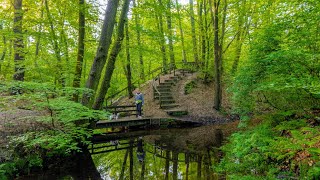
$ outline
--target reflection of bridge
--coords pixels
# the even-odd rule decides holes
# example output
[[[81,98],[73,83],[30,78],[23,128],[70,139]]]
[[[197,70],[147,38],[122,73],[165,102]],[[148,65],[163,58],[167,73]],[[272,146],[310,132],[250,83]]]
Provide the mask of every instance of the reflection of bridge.
[[[165,130],[152,130],[136,131],[117,133],[112,133],[101,135],[96,135],[91,139],[93,144],[89,149],[92,155],[93,154],[107,153],[111,152],[131,149],[137,147],[137,142],[139,137],[147,136],[160,137],[150,141],[150,139],[147,144],[146,142],[143,146],[144,151],[149,153],[156,157],[170,161],[187,162],[198,162],[201,157],[202,152],[197,151],[196,149],[190,148],[183,148],[178,145],[180,144],[172,144],[170,140],[178,131],[178,134],[186,139],[188,139],[187,135],[179,133],[179,130],[183,132],[190,132],[183,129],[167,129]],[[221,134],[220,130],[216,130],[211,133],[212,138],[223,138],[218,134]],[[174,154],[180,154],[183,153],[185,158],[181,158],[178,161],[174,156]],[[219,144],[208,144],[208,147],[219,146]],[[195,147],[187,141],[187,147]],[[193,132],[194,131],[200,128],[193,128]]]
[[[143,147],[144,150],[154,156],[171,161],[184,162],[197,162],[199,158],[197,154],[185,151],[179,151],[162,144],[161,147],[156,141],[155,144],[145,144]],[[98,142],[94,144],[89,148],[90,154],[95,155],[93,154],[109,153],[111,152],[124,150],[137,147],[137,138],[131,138],[130,140],[126,139],[118,140],[106,140],[103,142]],[[185,159],[181,160],[175,159],[172,155],[168,155],[168,152],[177,153],[177,154],[182,153],[186,154],[185,155]]]
[[[200,125],[199,123],[187,121],[183,121],[175,118],[166,118],[150,117],[146,117],[144,118],[139,119],[137,118],[123,118],[116,120],[102,120],[97,122],[95,126],[95,128],[99,129],[100,128],[119,127],[125,127],[144,126],[166,126],[179,127],[183,126],[183,127],[187,126],[196,125]]]
[[[208,177],[213,177],[213,173],[211,170],[212,162],[219,158],[217,149],[212,148],[221,145],[222,135],[221,130],[217,129],[208,130],[206,127],[197,127],[199,128],[181,129],[150,130],[138,131],[131,131],[119,133],[113,133],[101,135],[95,135],[92,139],[93,145],[88,148],[92,154],[110,153],[111,152],[119,151],[121,153],[111,154],[111,156],[116,155],[116,156],[123,155],[124,157],[121,171],[119,179],[124,179],[125,174],[130,174],[131,180],[135,176],[134,169],[134,159],[139,161],[139,167],[141,167],[141,172],[140,177],[145,177],[145,171],[149,170],[145,166],[151,166],[149,162],[161,162],[160,165],[159,172],[164,175],[164,179],[170,179],[169,176],[173,176],[173,179],[177,179],[182,166],[179,165],[185,165],[184,176],[195,179],[211,179]],[[219,139],[219,142],[213,141],[202,141],[206,143],[200,146],[196,140],[192,141],[196,134],[203,136],[203,134],[199,133],[204,131],[208,133],[205,134],[211,139]],[[129,160],[129,172],[125,172],[126,167],[128,166],[127,159]],[[177,141],[173,141],[174,138]],[[97,156],[98,158],[102,156]]]

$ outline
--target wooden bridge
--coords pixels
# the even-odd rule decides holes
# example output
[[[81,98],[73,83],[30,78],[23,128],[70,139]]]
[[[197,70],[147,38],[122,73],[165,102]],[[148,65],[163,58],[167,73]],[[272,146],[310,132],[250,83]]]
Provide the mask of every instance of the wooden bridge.
[[[153,100],[158,102],[160,111],[165,111],[168,116],[166,117],[150,117],[136,118],[137,113],[135,105],[114,105],[106,106],[105,109],[110,112],[115,116],[120,117],[113,120],[101,120],[96,123],[95,128],[99,129],[99,128],[122,127],[148,126],[179,126],[200,124],[183,120],[183,116],[187,115],[188,111],[179,107],[180,105],[175,103],[176,102],[172,94],[172,87],[189,72],[184,70],[180,70],[177,73],[174,71],[172,76],[160,82],[160,73],[153,80],[152,87],[153,85]],[[159,81],[156,86],[156,81]]]

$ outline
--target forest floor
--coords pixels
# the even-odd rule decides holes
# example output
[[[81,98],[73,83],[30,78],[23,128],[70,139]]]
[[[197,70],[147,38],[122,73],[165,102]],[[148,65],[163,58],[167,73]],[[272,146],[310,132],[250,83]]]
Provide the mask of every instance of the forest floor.
[[[27,103],[16,99],[15,97],[7,94],[2,93],[0,96],[0,161],[1,163],[8,154],[7,150],[10,137],[17,135],[22,134],[29,131],[37,131],[47,129],[48,125],[45,123],[36,120],[44,117],[48,115],[48,113],[43,111],[29,110],[22,108],[22,104]]]

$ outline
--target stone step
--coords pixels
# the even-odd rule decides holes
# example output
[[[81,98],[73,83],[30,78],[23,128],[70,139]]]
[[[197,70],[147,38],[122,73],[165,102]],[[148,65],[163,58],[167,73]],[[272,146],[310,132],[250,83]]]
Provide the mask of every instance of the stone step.
[[[179,75],[174,75],[176,76],[171,76],[170,79],[179,79],[183,78]]]
[[[161,96],[172,96],[171,90],[170,92],[160,92]],[[158,92],[155,91],[155,96],[158,96],[159,95]]]
[[[171,116],[183,116],[188,114],[188,111],[187,110],[179,109],[172,109],[170,110],[165,110],[166,113]]]
[[[170,100],[174,99],[172,95],[163,96],[162,94],[161,99],[162,100]],[[159,100],[159,96],[157,94],[154,98],[158,100]]]
[[[173,76],[169,78],[172,80],[179,80],[181,78],[178,76]]]
[[[180,106],[177,104],[163,104],[165,105],[161,105],[161,109],[167,109],[174,108]]]
[[[173,99],[161,99],[161,102],[160,100],[161,105],[167,104],[171,104],[175,103],[175,100]]]
[[[164,93],[171,93],[171,89],[158,89],[158,90],[161,94]],[[156,90],[155,92],[157,92]]]
[[[193,73],[194,71],[187,69],[180,69],[176,70],[181,74],[178,75],[183,75],[183,73],[187,74],[188,73]]]
[[[166,85],[164,86],[169,85],[171,86],[176,84],[174,83],[176,82],[171,81],[167,81],[169,82],[163,82],[159,84],[159,86]]]
[[[167,79],[163,82],[168,83],[175,83],[177,82],[173,79]]]
[[[156,87],[158,88],[156,89],[162,89],[171,88],[173,86],[169,85],[160,85]]]

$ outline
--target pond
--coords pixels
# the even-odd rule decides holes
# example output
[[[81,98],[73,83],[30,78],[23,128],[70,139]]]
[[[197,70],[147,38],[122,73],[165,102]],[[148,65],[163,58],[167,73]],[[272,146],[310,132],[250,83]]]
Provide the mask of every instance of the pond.
[[[120,135],[118,138],[112,136],[106,137],[105,142],[101,139],[92,146],[90,152],[95,165],[102,179],[212,179],[216,176],[212,169],[213,164],[218,162],[220,154],[217,148],[221,145],[222,139],[222,131],[211,126],[205,126],[201,127],[193,128],[174,129],[158,130],[135,132],[128,133],[127,135],[123,134],[123,139]]]
[[[54,169],[50,169],[50,172],[45,172],[32,176],[24,177],[20,179],[102,179],[107,180],[130,179],[134,180],[139,179],[174,179],[222,179],[213,170],[213,166],[218,163],[221,157],[221,153],[218,149],[222,142],[223,136],[222,130],[212,126],[200,126],[202,127],[149,130],[132,131],[98,136],[94,137],[93,145],[89,147],[87,151],[73,160],[69,160],[64,167],[59,167]]]

